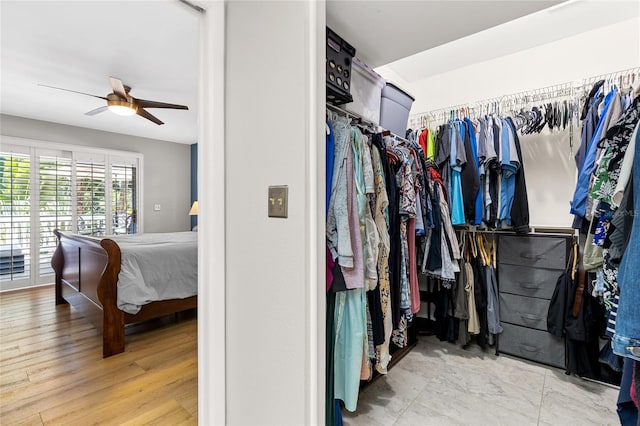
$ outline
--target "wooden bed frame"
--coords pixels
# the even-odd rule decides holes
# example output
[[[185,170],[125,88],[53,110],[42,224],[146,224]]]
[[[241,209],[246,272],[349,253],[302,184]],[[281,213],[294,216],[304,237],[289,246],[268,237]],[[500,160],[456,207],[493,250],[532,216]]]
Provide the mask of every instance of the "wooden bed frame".
[[[85,316],[103,333],[103,357],[107,357],[123,352],[125,344],[125,325],[151,319],[197,307],[197,296],[181,299],[175,299],[153,302],[143,306],[139,312],[135,315],[124,312],[117,307],[117,283],[121,265],[121,252],[116,242],[108,238],[101,239],[72,234],[54,230],[58,244],[51,261],[55,274],[55,296],[56,304],[70,304]]]

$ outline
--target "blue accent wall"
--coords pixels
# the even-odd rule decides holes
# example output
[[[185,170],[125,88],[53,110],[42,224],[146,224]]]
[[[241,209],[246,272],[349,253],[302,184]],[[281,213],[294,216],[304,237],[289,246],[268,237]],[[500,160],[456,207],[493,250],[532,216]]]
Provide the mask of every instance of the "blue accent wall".
[[[197,148],[197,144],[192,144],[191,147],[191,204],[197,200],[198,194],[198,184],[197,180],[198,172]],[[197,226],[197,215],[193,215],[195,216],[190,216],[191,222],[191,228]]]

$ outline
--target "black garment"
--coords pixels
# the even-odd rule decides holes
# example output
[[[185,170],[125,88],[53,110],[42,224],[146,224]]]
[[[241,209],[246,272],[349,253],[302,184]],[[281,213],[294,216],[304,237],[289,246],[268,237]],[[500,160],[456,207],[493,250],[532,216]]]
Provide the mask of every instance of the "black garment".
[[[449,163],[449,160],[451,152],[451,143],[449,135],[448,127],[446,124],[439,127],[436,137],[436,154],[434,160],[439,169],[444,186],[444,192],[449,199],[450,194],[449,194],[447,189],[451,181],[451,171]]]
[[[563,271],[557,280],[555,289],[549,304],[547,319],[547,331],[551,334],[560,337],[564,336],[565,321],[566,315],[565,310],[567,306],[568,289],[577,287],[574,281],[571,277],[571,272]]]
[[[548,103],[545,107],[545,117],[546,123],[548,126],[551,131],[553,129],[554,121],[554,112],[553,107],[551,103]]]
[[[582,376],[596,379],[600,378],[600,365],[598,361],[600,349],[599,344],[599,337],[604,331],[606,320],[604,306],[589,294],[588,285],[584,286],[581,306],[578,316],[574,317],[572,311],[576,289],[578,282],[574,281],[568,291],[565,322],[565,329],[567,337],[567,371]],[[585,277],[586,282],[590,282],[595,279],[595,274],[587,273]]]
[[[393,201],[389,202],[390,243],[389,262],[389,273],[393,324],[393,328],[396,329],[402,316],[400,305],[401,283],[401,238],[400,231],[401,219],[399,211],[400,201],[400,192],[395,183],[395,167],[391,167],[392,186],[395,186]]]
[[[389,233],[390,239],[389,262],[389,275],[391,298],[393,329],[397,328],[401,317],[400,306],[400,256],[400,235],[399,198],[400,196],[395,177],[396,171],[390,162],[387,155],[385,143],[381,134],[374,134],[372,137],[372,144],[379,152],[385,177],[385,185],[389,202],[388,210],[389,214]]]
[[[488,179],[489,185],[489,194],[492,201],[489,207],[489,216],[486,220],[487,224],[490,228],[496,228],[498,217],[498,202],[499,198],[498,187],[498,180],[501,173],[500,162],[496,160],[493,160],[485,164],[486,175],[485,179]]]
[[[346,283],[343,275],[341,266],[336,262],[332,270],[333,280],[332,284],[329,291],[334,293],[341,291],[347,291]]]
[[[542,105],[539,111],[541,115],[540,119],[537,124],[537,125],[533,131],[537,133],[540,133],[544,128],[547,123],[547,107],[546,105]],[[544,112],[542,112],[542,108],[544,108]]]
[[[595,321],[592,303],[589,303],[592,298],[588,291],[588,285],[584,286],[579,313],[577,317],[573,317],[573,307],[576,291],[578,284],[577,280],[569,280],[570,286],[568,289],[568,297],[566,298],[565,315],[565,330],[568,338],[574,341],[585,342],[589,340],[593,337],[593,326]],[[585,280],[589,281],[589,276],[593,277],[593,274],[585,274]]]
[[[527,189],[526,185],[524,167],[519,139],[517,133],[513,132],[515,144],[520,165],[516,173],[515,180],[515,187],[513,204],[510,212],[511,218],[511,222],[515,232],[519,234],[529,234],[529,213]],[[515,129],[512,119],[508,118],[510,124]]]
[[[442,213],[440,209],[440,200],[439,191],[433,190],[433,202],[432,211],[434,227],[432,230],[429,250],[426,265],[426,269],[430,271],[434,271],[442,266],[442,251],[441,243],[442,221]],[[434,186],[439,184],[438,182],[434,182]]]
[[[456,342],[458,332],[453,315],[453,298],[451,289],[445,289],[438,280],[436,284],[436,288],[432,294],[432,300],[435,306],[434,316],[435,320],[435,333],[439,340],[443,341]]]
[[[461,176],[462,189],[464,212],[466,222],[471,224],[475,223],[475,212],[476,200],[480,185],[477,165],[473,160],[474,156],[472,150],[470,138],[470,132],[474,132],[474,130],[465,120],[461,124],[464,128],[464,148],[467,161],[462,167]]]
[[[486,275],[479,256],[471,260],[471,264],[474,275],[474,294],[476,309],[478,315],[480,332],[476,337],[476,340],[479,346],[484,349],[487,344],[488,329],[487,310],[488,299],[487,292]]]
[[[582,121],[586,118],[589,108],[591,101],[596,94],[600,87],[604,84],[604,80],[599,80],[601,81],[596,82],[585,100],[580,118]]]
[[[379,287],[378,286],[374,289],[366,292],[370,316],[372,324],[373,339],[374,347],[383,344],[385,340],[384,331],[384,326],[383,313],[381,305],[381,299]]]
[[[488,225],[493,228],[497,227],[498,215],[498,202],[499,198],[498,187],[498,178],[502,174],[500,160],[496,159],[488,163],[487,167],[489,176],[489,191],[492,202],[490,206]],[[501,130],[496,123],[493,123],[493,134],[494,138],[493,143],[495,152],[497,153],[501,152],[500,139]]]

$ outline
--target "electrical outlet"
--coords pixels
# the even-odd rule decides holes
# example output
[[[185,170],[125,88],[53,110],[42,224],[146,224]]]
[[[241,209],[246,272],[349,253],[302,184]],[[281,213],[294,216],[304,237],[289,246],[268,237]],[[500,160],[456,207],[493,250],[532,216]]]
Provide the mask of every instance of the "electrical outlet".
[[[154,211],[160,211],[161,209],[161,205],[159,204],[154,204]]]

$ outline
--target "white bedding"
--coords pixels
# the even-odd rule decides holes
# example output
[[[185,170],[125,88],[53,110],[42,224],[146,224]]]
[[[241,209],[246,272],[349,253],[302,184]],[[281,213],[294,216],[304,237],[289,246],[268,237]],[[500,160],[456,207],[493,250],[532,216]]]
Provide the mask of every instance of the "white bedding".
[[[157,233],[126,235],[109,237],[117,243],[121,250],[121,269],[118,278],[117,306],[122,310],[131,314],[136,314],[142,306],[153,301],[186,298],[197,294],[197,232],[175,232],[173,233]]]

